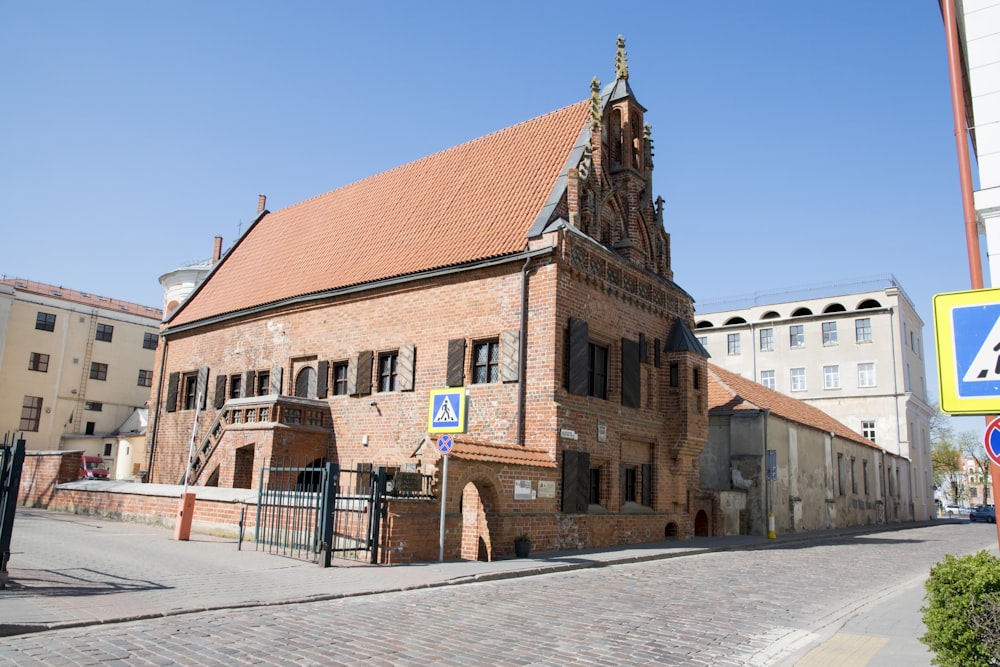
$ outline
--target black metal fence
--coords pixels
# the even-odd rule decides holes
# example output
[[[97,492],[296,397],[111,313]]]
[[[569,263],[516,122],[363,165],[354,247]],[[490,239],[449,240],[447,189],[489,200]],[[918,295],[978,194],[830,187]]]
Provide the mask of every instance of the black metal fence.
[[[377,564],[382,550],[383,521],[389,499],[431,499],[431,477],[419,474],[403,472],[362,464],[354,470],[345,470],[332,463],[314,462],[308,465],[287,465],[262,468],[254,536],[256,548],[281,555],[317,562],[328,568],[333,556]]]
[[[8,577],[7,565],[9,561],[11,553],[10,549],[15,511],[18,497],[21,474],[25,453],[25,442],[22,434],[21,438],[15,440],[14,433],[6,433],[0,446],[0,589],[6,588]]]

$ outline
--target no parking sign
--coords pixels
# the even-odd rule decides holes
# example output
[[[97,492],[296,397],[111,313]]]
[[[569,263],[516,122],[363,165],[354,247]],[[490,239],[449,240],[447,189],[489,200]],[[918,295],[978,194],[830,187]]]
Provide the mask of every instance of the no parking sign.
[[[1000,416],[990,422],[986,429],[984,441],[986,452],[989,457],[996,465],[1000,466]]]

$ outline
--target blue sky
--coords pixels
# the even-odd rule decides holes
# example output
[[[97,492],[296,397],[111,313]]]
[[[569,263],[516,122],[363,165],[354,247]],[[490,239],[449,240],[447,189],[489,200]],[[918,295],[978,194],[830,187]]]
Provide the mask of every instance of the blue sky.
[[[931,301],[933,294],[970,289],[942,22],[935,0],[655,2],[642,7],[593,2],[252,2],[95,2],[9,2],[0,7],[0,197],[5,215],[0,272],[154,306],[162,305],[159,275],[210,255],[215,234],[228,246],[255,216],[258,193],[265,193],[272,211],[588,97],[591,78],[613,79],[616,36],[626,36],[631,84],[652,125],[655,148],[654,194],[663,197],[676,281],[699,301],[894,273],[924,319],[929,381],[936,392]]]

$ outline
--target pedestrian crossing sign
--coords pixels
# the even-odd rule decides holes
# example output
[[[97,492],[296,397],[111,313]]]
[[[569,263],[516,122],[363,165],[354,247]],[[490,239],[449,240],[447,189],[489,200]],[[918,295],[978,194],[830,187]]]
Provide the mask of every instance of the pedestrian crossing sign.
[[[941,411],[949,414],[982,415],[1000,414],[1000,289],[984,289],[935,295],[933,300]]]
[[[466,429],[467,397],[463,387],[431,390],[430,394],[427,433],[464,433]]]

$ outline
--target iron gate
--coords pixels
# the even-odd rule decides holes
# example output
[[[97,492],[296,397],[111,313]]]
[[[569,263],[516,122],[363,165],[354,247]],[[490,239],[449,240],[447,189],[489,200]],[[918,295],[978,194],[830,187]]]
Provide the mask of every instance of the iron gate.
[[[25,443],[23,436],[15,441],[13,433],[7,433],[0,444],[0,589],[5,588],[8,580],[8,573],[7,566],[11,553],[10,548],[15,511],[18,497],[21,474],[25,453]]]
[[[385,513],[387,478],[386,469],[360,465],[358,470],[340,470],[336,464],[328,463],[323,465],[263,467],[261,472],[254,540],[257,549],[319,563],[324,567],[330,566],[332,555],[378,564],[381,547],[381,523]]]

